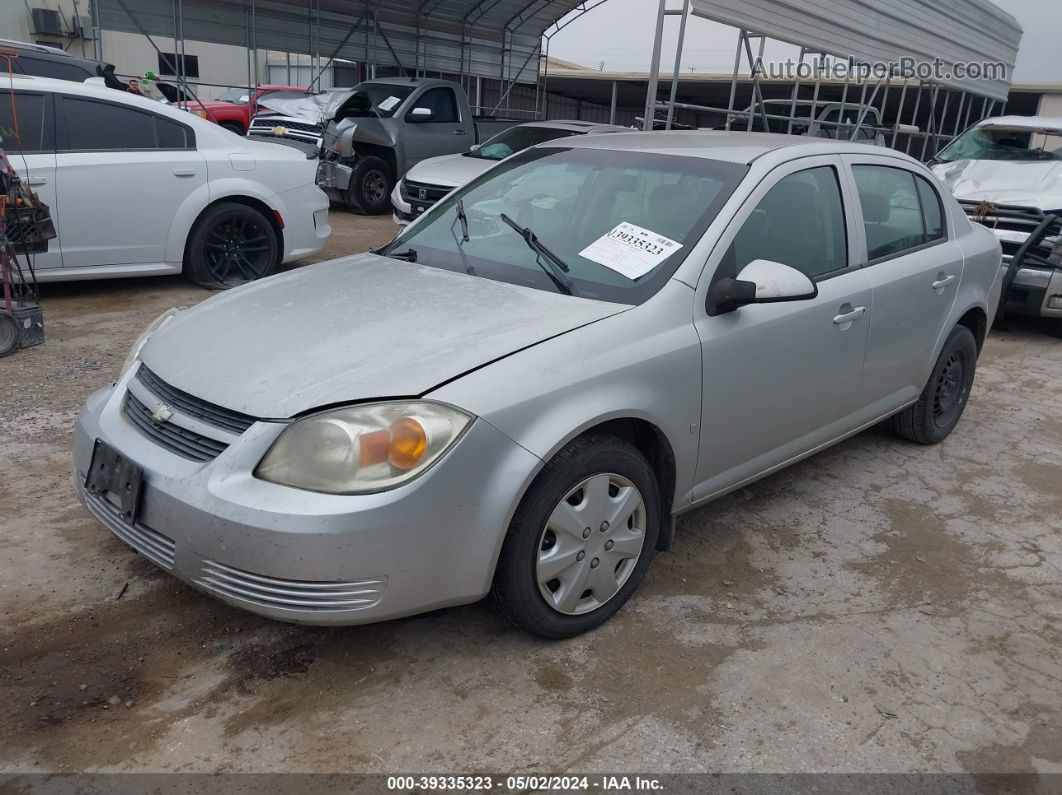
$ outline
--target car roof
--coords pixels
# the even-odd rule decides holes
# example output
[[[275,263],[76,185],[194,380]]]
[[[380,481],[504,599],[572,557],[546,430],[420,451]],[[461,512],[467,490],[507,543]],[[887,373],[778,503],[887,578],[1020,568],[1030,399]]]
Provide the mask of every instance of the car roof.
[[[1025,130],[1035,131],[1042,130],[1062,132],[1062,116],[1020,116],[1012,115],[985,119],[977,123],[977,127],[1008,127]]]
[[[620,132],[607,135],[591,135],[560,139],[540,144],[539,148],[552,147],[574,147],[673,155],[748,164],[770,153],[783,152],[786,159],[808,156],[850,153],[857,154],[872,154],[918,162],[898,151],[872,145],[803,136],[750,132],[703,130],[682,131]]]
[[[68,52],[58,47],[0,38],[0,47],[19,50],[23,50],[36,56],[49,56],[64,60],[72,60],[95,64],[99,63],[91,58]]]

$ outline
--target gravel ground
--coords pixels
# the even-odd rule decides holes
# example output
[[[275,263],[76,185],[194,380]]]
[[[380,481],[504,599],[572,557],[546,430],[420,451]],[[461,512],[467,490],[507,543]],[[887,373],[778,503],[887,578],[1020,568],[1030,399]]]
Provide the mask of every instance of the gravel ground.
[[[563,643],[540,642],[507,628],[480,604],[367,627],[316,630],[275,623],[226,607],[162,574],[100,527],[76,502],[70,480],[71,425],[84,397],[112,379],[142,326],[169,306],[195,303],[210,294],[173,277],[48,286],[44,295],[47,343],[0,362],[0,740],[2,771],[405,771],[533,773],[576,771],[891,771],[1062,772],[1062,342],[1025,323],[991,334],[967,414],[949,441],[932,449],[906,444],[879,427],[680,519],[675,550],[657,558],[640,592],[614,620],[597,632]],[[393,235],[389,218],[362,219],[336,211],[334,238],[319,260],[360,251]]]

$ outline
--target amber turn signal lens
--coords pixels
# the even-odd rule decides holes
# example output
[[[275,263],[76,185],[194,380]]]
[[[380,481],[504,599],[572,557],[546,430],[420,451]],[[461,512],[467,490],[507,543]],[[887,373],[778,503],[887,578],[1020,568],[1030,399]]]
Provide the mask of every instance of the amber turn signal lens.
[[[422,425],[414,419],[407,417],[403,417],[392,423],[389,429],[390,439],[390,451],[389,462],[398,469],[409,470],[416,466],[424,455],[427,448],[427,440],[425,431]]]
[[[391,436],[388,430],[381,430],[363,434],[359,437],[360,444],[359,467],[366,467],[386,462],[390,457]]]

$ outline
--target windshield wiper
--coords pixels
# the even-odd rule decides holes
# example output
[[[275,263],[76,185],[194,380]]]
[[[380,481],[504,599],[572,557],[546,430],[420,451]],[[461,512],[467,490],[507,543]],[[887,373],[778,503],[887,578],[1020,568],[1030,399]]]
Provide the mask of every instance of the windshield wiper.
[[[398,252],[390,252],[384,255],[385,256],[399,260],[415,263],[417,262],[418,255],[416,250],[412,248],[408,248],[404,251]],[[372,251],[372,253],[377,253],[376,251]]]
[[[558,288],[567,295],[578,295],[571,279],[566,275],[570,270],[569,266],[543,244],[529,227],[522,227],[504,212],[500,214],[500,219],[519,234],[531,250],[537,254],[535,261],[554,282]]]
[[[454,240],[464,268],[466,273],[473,275],[475,271],[463,249],[463,244],[469,241],[468,224],[463,205],[463,200],[459,198],[455,202],[456,212],[456,219],[450,228],[451,234]],[[456,233],[455,228],[459,222],[462,233],[460,239]]]

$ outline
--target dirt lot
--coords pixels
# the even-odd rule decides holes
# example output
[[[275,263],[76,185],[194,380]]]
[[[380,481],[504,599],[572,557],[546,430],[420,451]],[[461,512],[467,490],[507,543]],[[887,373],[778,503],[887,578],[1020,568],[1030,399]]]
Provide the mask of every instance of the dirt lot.
[[[209,294],[177,279],[146,279],[50,286],[44,295],[48,342],[0,363],[0,770],[561,772],[566,771],[1062,771],[1062,341],[1019,323],[989,338],[967,414],[951,439],[934,449],[905,444],[878,428],[680,519],[675,551],[657,558],[641,591],[609,625],[587,636],[558,644],[532,640],[504,626],[482,604],[359,629],[307,629],[270,622],[222,605],[162,574],[105,531],[76,503],[70,481],[71,426],[84,396],[112,379],[142,326],[169,306],[195,303]],[[394,233],[388,219],[359,219],[337,212],[337,232],[324,258],[363,250]]]

